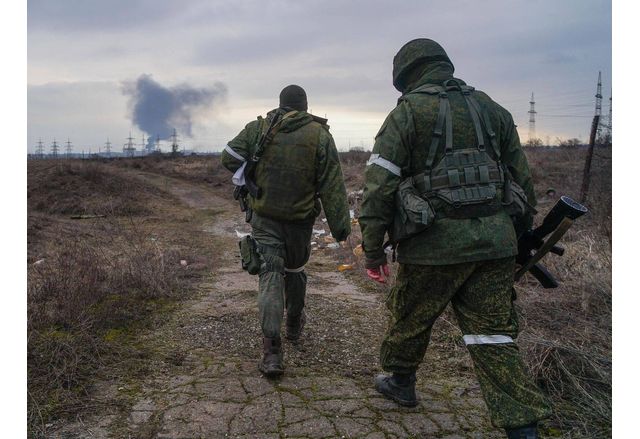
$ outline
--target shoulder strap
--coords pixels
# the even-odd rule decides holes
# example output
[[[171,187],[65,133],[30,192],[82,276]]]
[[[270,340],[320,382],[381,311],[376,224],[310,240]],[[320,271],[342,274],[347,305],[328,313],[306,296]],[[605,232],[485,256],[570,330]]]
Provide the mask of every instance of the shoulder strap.
[[[425,173],[429,173],[432,167],[440,140],[443,135],[443,127],[446,128],[445,141],[445,153],[449,154],[453,151],[452,142],[452,119],[450,106],[447,93],[443,88],[440,88],[439,97],[439,110],[435,126],[433,131],[431,143],[429,148],[425,165]]]
[[[482,115],[483,120],[485,129],[487,132],[491,146],[498,160],[500,160],[501,152],[497,144],[496,135],[493,130],[491,122],[488,114],[486,110],[480,108],[479,104],[471,92],[468,96],[468,101],[474,108],[477,113]]]
[[[477,107],[474,104],[471,99],[471,91],[467,88],[461,89],[461,91],[466,103],[470,113],[476,134],[477,139],[478,143],[478,150],[483,151],[485,150],[484,140],[484,136],[482,131],[482,127]]]

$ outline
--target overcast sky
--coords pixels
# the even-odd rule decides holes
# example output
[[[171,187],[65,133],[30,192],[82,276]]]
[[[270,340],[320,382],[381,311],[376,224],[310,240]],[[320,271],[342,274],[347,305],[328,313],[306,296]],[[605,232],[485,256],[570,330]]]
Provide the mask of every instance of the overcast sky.
[[[281,88],[293,82],[307,89],[310,111],[327,118],[339,149],[357,146],[370,147],[376,132],[399,95],[391,83],[392,58],[402,45],[413,38],[427,37],[442,43],[456,67],[456,76],[487,93],[513,113],[522,141],[528,140],[528,116],[530,93],[535,93],[537,116],[536,133],[542,140],[577,137],[586,142],[594,109],[598,70],[603,76],[603,114],[607,116],[611,91],[611,2],[598,0],[481,0],[422,1],[336,0],[310,1],[118,0],[28,0],[28,151],[33,152],[40,137],[48,150],[54,138],[60,142],[70,139],[76,151],[96,151],[109,139],[119,151],[130,131],[139,144],[143,133],[139,122],[144,106],[135,107],[133,85],[143,80],[177,106],[197,92],[204,99],[180,108],[189,113],[175,116],[178,134],[187,147],[203,151],[220,150],[246,123],[276,106]]]

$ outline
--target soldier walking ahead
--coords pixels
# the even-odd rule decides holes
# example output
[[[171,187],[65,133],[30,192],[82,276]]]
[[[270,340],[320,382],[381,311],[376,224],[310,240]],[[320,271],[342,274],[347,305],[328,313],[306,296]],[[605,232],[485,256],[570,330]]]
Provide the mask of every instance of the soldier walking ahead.
[[[338,241],[346,240],[351,230],[346,192],[337,150],[325,119],[307,113],[307,97],[305,91],[297,85],[290,85],[281,90],[279,107],[268,113],[266,118],[259,117],[250,123],[229,143],[222,155],[222,164],[235,174],[233,179],[246,203],[248,211],[247,219],[252,227],[252,234],[241,242],[243,264],[251,274],[259,274],[259,289],[258,304],[263,337],[264,356],[258,367],[266,376],[277,376],[283,373],[283,353],[280,333],[284,309],[286,308],[286,337],[294,341],[300,338],[305,321],[304,303],[307,277],[303,269],[310,256],[310,239],[315,219],[323,208],[333,237]]]
[[[400,265],[396,283],[385,302],[393,317],[381,346],[380,359],[383,369],[393,374],[377,376],[375,384],[377,391],[403,405],[417,405],[415,389],[416,371],[425,354],[434,322],[451,302],[474,365],[493,424],[506,429],[509,438],[537,438],[537,422],[550,415],[549,404],[528,375],[515,342],[518,332],[517,316],[514,307],[513,279],[517,249],[516,228],[524,230],[532,220],[532,210],[535,200],[530,172],[511,115],[488,96],[453,77],[454,67],[443,48],[430,39],[416,39],[403,46],[393,60],[393,84],[402,94],[397,106],[388,116],[377,134],[373,151],[366,170],[364,197],[360,217],[368,276],[381,283],[389,273],[383,243],[387,230],[397,246],[397,257]]]

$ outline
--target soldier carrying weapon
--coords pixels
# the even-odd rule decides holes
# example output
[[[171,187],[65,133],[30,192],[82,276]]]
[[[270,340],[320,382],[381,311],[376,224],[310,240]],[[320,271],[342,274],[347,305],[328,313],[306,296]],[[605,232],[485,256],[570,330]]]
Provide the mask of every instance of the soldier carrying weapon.
[[[236,186],[234,197],[239,200],[252,229],[252,234],[244,238],[240,244],[243,266],[249,273],[259,275],[259,288],[258,305],[263,336],[263,356],[258,368],[268,377],[281,375],[284,369],[282,344],[280,335],[283,312],[286,307],[286,337],[294,342],[300,338],[306,319],[304,309],[307,278],[304,269],[310,255],[310,243],[313,223],[323,208],[333,237],[338,241],[346,240],[351,230],[346,192],[337,150],[325,119],[307,113],[307,97],[305,91],[296,84],[284,88],[280,94],[280,105],[265,117],[251,122],[229,143],[222,155],[222,164],[234,174],[233,181]]]

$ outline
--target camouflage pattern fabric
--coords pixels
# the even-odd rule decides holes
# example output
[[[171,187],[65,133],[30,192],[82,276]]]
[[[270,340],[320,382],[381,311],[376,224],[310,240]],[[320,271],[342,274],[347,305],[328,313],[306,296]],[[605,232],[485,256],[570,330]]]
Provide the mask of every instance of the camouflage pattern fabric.
[[[310,256],[310,244],[313,222],[302,223],[285,223],[277,221],[254,214],[251,219],[252,235],[258,243],[258,250],[263,261],[259,275],[259,287],[258,304],[261,326],[264,336],[272,338],[280,336],[284,308],[289,316],[299,316],[304,309],[307,277],[303,269]]]
[[[304,111],[299,111],[282,122],[271,144],[266,145],[264,153],[256,169],[256,181],[265,195],[260,199],[249,198],[249,203],[253,210],[263,216],[288,221],[305,221],[314,219],[320,212],[319,199],[324,210],[332,235],[339,241],[345,240],[351,230],[350,220],[345,186],[337,150],[325,120],[314,116]],[[223,166],[234,172],[242,166],[243,162],[252,155],[265,124],[276,110],[272,110],[267,116],[267,120],[261,117],[249,123],[234,139],[230,141],[221,158]]]
[[[393,219],[395,193],[401,179],[423,172],[438,112],[439,100],[438,95],[411,93],[415,88],[428,84],[441,85],[445,80],[453,78],[453,66],[445,61],[429,61],[412,67],[421,75],[407,85],[397,107],[389,114],[376,136],[372,157],[378,157],[393,165],[392,170],[375,164],[366,167],[364,195],[359,222],[362,230],[363,244],[367,258],[377,260],[384,256],[382,248],[386,233]],[[463,219],[442,218],[437,220],[431,228],[411,239],[401,242],[398,248],[398,262],[410,264],[442,265],[501,258],[515,255],[517,251],[516,237],[510,217],[503,210],[495,215],[481,218]],[[480,106],[487,111],[501,152],[501,161],[508,167],[514,179],[524,190],[531,205],[536,204],[529,168],[511,115],[482,92],[475,90],[474,95]],[[473,124],[463,97],[460,92],[449,92],[453,123],[453,148],[475,147],[477,142]],[[437,163],[444,156],[444,142],[441,141],[433,163]]]
[[[479,382],[494,425],[503,428],[518,427],[546,418],[551,413],[549,404],[530,378],[519,354],[518,348],[514,341],[518,333],[518,322],[512,301],[515,297],[512,289],[515,260],[510,258],[452,265],[429,266],[409,264],[400,264],[396,285],[391,290],[386,300],[386,304],[391,313],[391,322],[382,344],[380,355],[382,367],[387,371],[401,373],[414,372],[422,361],[428,345],[433,324],[450,302],[473,361]]]
[[[422,75],[424,67],[430,63],[438,61],[444,61],[450,65],[452,74],[454,70],[452,63],[444,49],[435,41],[428,39],[415,39],[405,44],[398,52],[394,58],[393,63],[393,83],[398,91],[404,92],[409,84],[413,82]]]

